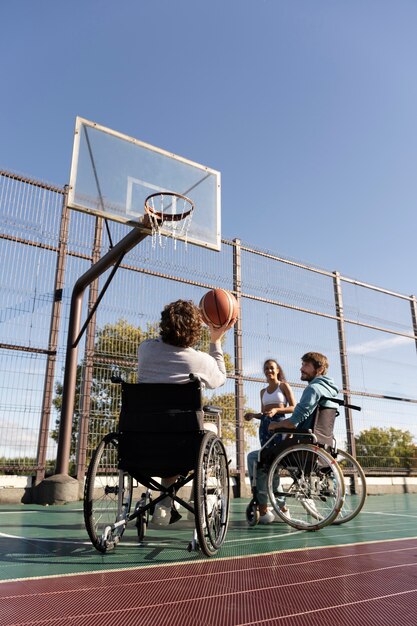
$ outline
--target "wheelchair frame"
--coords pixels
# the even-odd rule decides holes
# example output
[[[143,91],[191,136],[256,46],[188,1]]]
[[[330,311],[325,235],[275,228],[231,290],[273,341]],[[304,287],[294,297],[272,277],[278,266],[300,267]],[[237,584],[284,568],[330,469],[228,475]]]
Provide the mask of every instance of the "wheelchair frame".
[[[165,488],[157,479],[138,464],[129,469],[121,460],[119,452],[121,437],[130,435],[121,431],[107,434],[93,453],[87,472],[84,494],[84,516],[87,532],[94,547],[100,552],[105,553],[115,547],[121,539],[128,523],[135,520],[139,542],[143,542],[151,515],[156,505],[168,496],[171,502],[171,524],[181,519],[174,503],[181,505],[194,516],[195,526],[192,538],[186,548],[190,551],[201,551],[208,557],[215,555],[224,543],[229,522],[230,490],[229,465],[225,448],[220,438],[213,432],[200,429],[202,416],[219,417],[221,410],[217,407],[201,406],[201,383],[196,377],[192,377],[190,385],[195,385],[193,390],[186,385],[162,384],[163,393],[175,392],[175,411],[169,411],[168,420],[180,420],[185,415],[189,423],[196,419],[197,427],[185,432],[200,445],[191,453],[196,462],[185,471],[176,471],[181,464],[176,460],[171,473],[165,468],[163,475],[179,475],[175,483]],[[153,395],[162,389],[160,384],[140,384],[140,393],[150,391],[150,396],[157,398],[156,403],[164,405],[170,401]],[[177,492],[193,479],[193,505],[180,497]],[[134,479],[145,487],[131,514],[133,486]],[[179,387],[193,395],[192,403],[185,401],[184,411],[179,411]],[[171,446],[175,438],[175,430],[166,434]],[[164,416],[160,410],[151,415],[155,420]],[[151,496],[153,491],[161,491],[158,497]],[[113,382],[120,382],[127,388],[127,384],[114,378]],[[149,417],[146,409],[145,418]],[[121,420],[123,412],[123,399]]]

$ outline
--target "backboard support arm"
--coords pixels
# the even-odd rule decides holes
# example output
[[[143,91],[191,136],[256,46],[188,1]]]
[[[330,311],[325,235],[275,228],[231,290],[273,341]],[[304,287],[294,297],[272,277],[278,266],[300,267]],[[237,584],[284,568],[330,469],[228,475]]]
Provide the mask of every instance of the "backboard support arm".
[[[122,257],[151,233],[148,227],[140,226],[133,229],[77,280],[72,291],[68,332],[62,399],[62,404],[55,474],[68,474],[71,444],[72,422],[73,418],[77,368],[78,348],[80,336],[81,316],[83,296],[86,288],[109,268],[116,264],[112,277],[120,264]]]

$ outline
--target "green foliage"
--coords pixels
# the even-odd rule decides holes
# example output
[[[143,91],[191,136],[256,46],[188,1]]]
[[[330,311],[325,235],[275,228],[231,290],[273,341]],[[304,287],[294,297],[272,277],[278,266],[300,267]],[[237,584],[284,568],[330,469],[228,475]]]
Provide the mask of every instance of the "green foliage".
[[[231,393],[225,393],[227,394],[214,395],[208,399],[204,398],[204,404],[216,406],[220,407],[222,409],[221,420],[221,433],[222,439],[225,444],[229,444],[236,441],[236,424],[235,401],[235,396]],[[257,428],[253,421],[248,422],[244,421],[244,430],[245,436],[255,436],[257,432]],[[252,409],[248,408],[244,411],[252,411]]]
[[[104,434],[114,429],[120,410],[120,387],[111,382],[111,376],[116,374],[128,382],[136,382],[136,364],[138,347],[143,340],[155,337],[159,335],[158,325],[148,325],[145,331],[130,324],[122,319],[113,324],[107,324],[97,331],[92,372],[91,388],[84,392],[88,398],[89,428],[89,450],[95,449]],[[71,459],[75,457],[80,420],[82,411],[84,362],[77,367],[75,398],[71,442]],[[51,439],[58,441],[59,432],[63,385],[59,381],[55,387],[55,396],[52,403],[58,414],[55,424],[55,428],[51,433]]]
[[[404,468],[408,469],[412,467],[416,449],[413,443],[413,436],[409,431],[405,431],[391,427],[389,428],[382,428],[374,427],[363,431],[355,437],[357,457],[364,468],[369,467]]]

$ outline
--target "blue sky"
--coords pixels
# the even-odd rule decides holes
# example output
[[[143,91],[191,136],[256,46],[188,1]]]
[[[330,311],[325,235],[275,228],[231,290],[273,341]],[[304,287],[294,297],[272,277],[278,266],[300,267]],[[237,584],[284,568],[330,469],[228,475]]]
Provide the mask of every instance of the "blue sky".
[[[230,239],[237,237],[254,246],[406,294],[417,293],[416,263],[417,201],[417,2],[409,0],[196,0],[71,0],[24,0],[2,4],[0,51],[3,69],[0,127],[0,167],[60,185],[68,182],[75,119],[77,115],[222,171],[222,235]]]

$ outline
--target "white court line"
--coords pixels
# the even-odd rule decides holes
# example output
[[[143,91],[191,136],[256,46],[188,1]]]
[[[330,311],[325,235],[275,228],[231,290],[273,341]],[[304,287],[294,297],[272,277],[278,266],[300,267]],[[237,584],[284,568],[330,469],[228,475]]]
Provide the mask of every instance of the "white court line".
[[[35,541],[36,543],[40,542],[47,543],[58,543],[62,544],[64,543],[68,544],[85,545],[91,545],[91,542],[86,541],[68,540],[63,540],[59,538],[53,539],[48,539],[33,537],[28,537],[16,535],[12,535],[0,532],[0,537],[22,540],[27,541]]]
[[[272,622],[276,624],[279,621],[285,620],[292,617],[296,617],[318,613],[324,613],[322,612],[333,610],[344,607],[349,607],[385,599],[407,595],[411,593],[415,593],[416,589],[379,596],[374,596],[370,598],[356,601],[352,601],[348,603],[341,603],[337,605],[331,605],[318,609],[294,613],[262,619],[255,622],[248,622],[242,623],[236,626],[254,626],[258,624]]]
[[[38,511],[2,511],[1,510],[0,515],[7,515],[20,514],[18,515],[25,514],[31,514],[40,512]]]
[[[0,580],[0,584],[10,582],[17,582],[31,580],[38,580],[76,576],[93,576],[99,574],[133,571],[147,567],[158,568],[188,567],[197,564],[208,563],[207,558],[202,558],[191,561],[184,561],[172,563],[155,563],[147,565],[136,564],[131,566],[96,570],[17,578]],[[415,551],[415,546],[397,549],[366,552],[359,554],[355,552],[350,554],[331,556],[316,559],[312,558],[311,551],[333,550],[339,548],[362,546],[362,545],[385,544],[387,540],[376,540],[367,542],[355,542],[337,545],[294,548],[279,550],[280,554],[308,551],[309,555],[307,561],[297,563],[297,565],[308,564],[324,561],[329,561],[346,558],[371,555],[380,553],[387,554],[393,552],[399,552],[411,550]],[[251,572],[264,569],[270,569],[271,565],[253,567],[249,565],[245,568],[240,569],[210,572],[203,574],[202,573],[173,577],[167,574],[164,579],[149,581],[149,583],[187,579],[232,574],[246,571]],[[225,562],[257,559],[275,555],[277,550],[260,554],[240,555],[216,558],[216,563]],[[417,536],[410,538],[392,539],[387,541],[394,543],[416,539]],[[274,567],[284,568],[294,566],[293,562]],[[138,583],[123,583],[123,586],[130,586]],[[161,546],[158,542],[155,547]],[[99,587],[102,588],[102,582]]]
[[[17,515],[26,514],[33,514],[44,513],[44,509],[39,509],[41,510],[30,510],[22,511],[24,510],[8,511],[0,511],[0,515],[12,515],[19,514]],[[83,512],[83,511],[82,507],[81,509],[67,509],[64,513],[73,512]],[[63,512],[64,511],[58,510],[53,511],[58,514],[62,514]],[[54,507],[51,506],[51,510],[54,510]],[[48,506],[44,507],[48,509]]]
[[[383,516],[400,517],[413,518],[413,519],[417,518],[417,515],[398,513],[378,512],[377,511],[373,512],[368,511],[364,511],[360,513],[363,514],[374,515]]]
[[[288,537],[292,537],[299,534],[303,534],[307,531],[301,530],[295,530],[292,532],[288,532],[280,534],[269,535],[265,535],[257,537],[248,537],[240,539],[234,539],[228,540],[226,539],[224,543],[226,544],[241,543],[245,542],[249,543],[253,543],[258,541],[267,542],[279,538]]]

